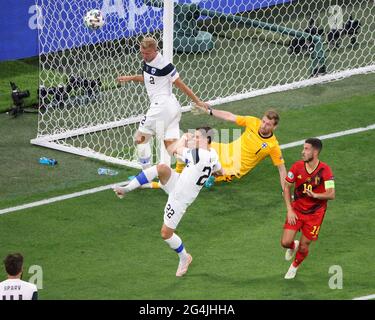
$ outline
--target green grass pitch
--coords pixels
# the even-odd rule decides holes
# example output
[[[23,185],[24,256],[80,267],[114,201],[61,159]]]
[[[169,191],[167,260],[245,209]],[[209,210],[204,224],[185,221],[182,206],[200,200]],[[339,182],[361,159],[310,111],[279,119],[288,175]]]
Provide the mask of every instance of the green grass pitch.
[[[187,275],[181,279],[176,279],[177,256],[164,242],[159,235],[164,207],[167,197],[161,190],[138,190],[119,201],[110,190],[0,216],[0,259],[10,252],[21,251],[25,257],[24,279],[28,280],[32,275],[27,272],[30,265],[40,265],[43,270],[43,288],[39,292],[40,299],[307,299],[349,299],[374,293],[375,281],[373,274],[375,259],[373,254],[375,222],[374,196],[375,172],[373,168],[375,149],[375,130],[323,141],[324,146],[320,158],[331,166],[336,178],[336,199],[330,202],[318,241],[312,245],[309,256],[303,263],[295,280],[287,281],[282,279],[289,266],[279,242],[286,213],[281,193],[277,171],[268,158],[244,178],[228,184],[217,184],[211,190],[204,189],[183,218],[177,231],[194,259]],[[124,180],[136,170],[116,167],[120,173],[114,177],[97,176],[96,170],[104,163],[30,145],[28,141],[36,135],[36,115],[25,114],[16,119],[9,119],[7,115],[0,114],[0,209]],[[274,106],[280,111],[281,121],[276,133],[281,144],[306,138],[369,125],[375,123],[375,74],[370,74],[322,85],[250,99],[221,107],[239,114],[261,115],[268,106]],[[218,128],[233,128],[228,124],[205,116],[197,118],[185,113],[181,125],[185,129],[208,123]],[[343,271],[343,289],[330,289],[328,283],[330,278],[329,267],[339,264]],[[283,150],[287,167],[300,158],[301,147]],[[54,157],[60,162],[56,167],[41,167],[37,161],[40,156]],[[5,271],[0,268],[0,278],[5,278]]]

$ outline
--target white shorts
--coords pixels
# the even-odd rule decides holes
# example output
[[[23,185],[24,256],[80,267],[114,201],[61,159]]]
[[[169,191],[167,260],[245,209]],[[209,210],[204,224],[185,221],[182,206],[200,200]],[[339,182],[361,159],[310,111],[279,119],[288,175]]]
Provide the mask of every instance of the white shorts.
[[[159,139],[166,140],[175,139],[179,139],[180,137],[179,123],[181,118],[181,108],[179,103],[174,95],[170,96],[166,96],[160,97],[155,101],[151,104],[150,108],[146,114],[142,119],[139,126],[138,130],[143,133],[150,135],[156,135]]]
[[[175,230],[183,216],[186,211],[188,205],[176,199],[173,195],[173,191],[175,187],[179,180],[180,174],[172,170],[171,175],[168,181],[165,185],[161,185],[161,187],[169,196],[164,211],[164,224],[168,227]]]
[[[172,168],[171,171],[171,175],[169,179],[165,185],[160,184],[161,189],[163,189],[167,194],[171,194],[175,187],[177,183],[180,176],[180,174],[175,171]]]
[[[173,195],[169,195],[164,211],[164,224],[168,227],[175,230],[186,211],[187,207],[187,205],[183,203],[182,203],[174,198]]]

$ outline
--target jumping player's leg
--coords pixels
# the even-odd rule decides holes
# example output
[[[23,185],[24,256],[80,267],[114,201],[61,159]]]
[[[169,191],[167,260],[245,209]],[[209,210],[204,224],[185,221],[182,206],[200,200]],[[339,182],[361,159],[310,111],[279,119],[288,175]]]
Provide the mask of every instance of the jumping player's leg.
[[[290,266],[284,278],[287,279],[291,279],[295,278],[298,269],[303,260],[308,256],[309,248],[309,246],[312,240],[308,238],[303,234],[302,233],[300,240],[300,242],[299,247],[294,260]]]
[[[179,257],[179,263],[178,268],[176,272],[176,276],[183,276],[187,271],[189,266],[192,261],[192,258],[190,254],[186,252],[186,250],[182,241],[180,237],[175,233],[174,232],[175,230],[168,227],[164,224],[163,225],[161,229],[161,235],[163,239],[169,246],[169,247],[177,253]]]
[[[291,260],[297,251],[299,247],[299,241],[295,239],[296,234],[303,226],[303,220],[301,215],[297,211],[296,213],[298,218],[294,224],[290,224],[287,218],[285,221],[283,234],[281,238],[281,246],[287,249],[285,255],[285,260]],[[284,277],[286,279],[293,279],[296,275],[298,267],[294,267],[292,263]]]
[[[158,164],[146,169],[142,171],[131,180],[127,186],[123,187],[116,187],[112,190],[121,198],[127,193],[144,185],[149,183],[158,176],[163,185],[167,183],[171,176],[172,170],[171,168],[164,164]]]
[[[285,259],[288,261],[292,259],[294,255],[297,251],[298,250],[299,242],[298,240],[295,240],[295,235],[296,237],[297,230],[289,229],[284,229],[283,236],[282,234],[281,241],[281,246],[287,249],[285,255]]]
[[[173,96],[172,96],[163,100],[153,102],[146,114],[141,121],[135,137],[135,141],[137,145],[138,156],[143,169],[152,165],[152,154],[149,142],[150,137],[155,135],[159,138],[165,140],[176,140],[180,138],[179,126],[179,122],[181,118],[181,109],[177,99]]]
[[[181,238],[174,232],[183,215],[185,211],[185,207],[181,205],[178,201],[176,201],[170,196],[167,203],[165,207],[164,218],[164,222],[161,229],[161,236],[165,242],[169,245],[169,247],[177,253],[179,257],[179,263],[178,268],[175,275],[179,277],[184,275],[187,271],[189,266],[192,261],[191,254],[187,253]]]
[[[309,247],[312,241],[316,241],[318,237],[319,232],[324,216],[324,212],[318,212],[313,215],[305,216],[299,215],[299,220],[303,219],[304,221],[301,227],[302,234],[300,240],[299,247],[296,253],[295,259],[294,260],[285,276],[285,279],[293,279],[295,276],[299,267],[304,260],[309,254]]]
[[[149,109],[140,122],[139,126],[134,139],[137,146],[138,159],[143,169],[152,166],[152,154],[151,147],[149,141],[151,137],[157,135],[157,130],[159,126],[164,127],[164,121],[163,108],[160,108],[157,103],[152,103]]]
[[[147,134],[139,130],[136,133],[135,138],[135,142],[137,146],[137,150],[138,160],[141,165],[143,169],[149,168],[151,165],[152,161],[151,157],[152,157],[151,147],[149,141],[152,135],[151,133]]]
[[[165,148],[170,156],[173,156],[173,145],[179,140],[177,139],[165,139],[164,142]],[[147,188],[158,189],[162,187],[161,184],[166,184],[161,181],[159,182],[152,182],[148,184],[146,184],[142,187]],[[185,166],[185,163],[178,159],[177,158],[176,167],[175,171],[178,173],[181,173]]]
[[[177,142],[177,139],[172,139],[168,140],[164,140],[164,144],[167,151],[171,156],[172,154],[172,152],[173,144]],[[161,182],[157,182],[153,181],[149,183],[142,186],[143,188],[160,189],[164,183],[160,181]],[[175,172],[180,174],[183,170],[185,166],[185,163],[182,161],[178,159],[176,161],[176,165]]]
[[[293,266],[295,267],[299,267],[299,266],[302,262],[308,255],[309,251],[309,247],[312,241],[303,234],[302,233],[300,240],[300,242],[298,250],[296,254],[296,256],[293,262]]]
[[[312,241],[317,241],[318,237],[325,214],[325,210],[315,212],[313,215],[305,217],[305,221],[301,229],[302,233],[300,240],[300,245],[293,263],[293,267],[298,267],[304,260],[308,255],[309,251],[309,247]]]
[[[298,230],[288,229],[284,229],[281,239],[281,246],[287,249],[294,249],[294,241],[296,234]]]

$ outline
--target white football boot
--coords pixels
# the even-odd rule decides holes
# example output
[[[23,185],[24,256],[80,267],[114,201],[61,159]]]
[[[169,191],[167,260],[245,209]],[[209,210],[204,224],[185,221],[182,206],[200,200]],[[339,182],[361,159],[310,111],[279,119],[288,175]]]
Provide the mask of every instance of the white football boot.
[[[290,261],[293,257],[297,251],[299,246],[299,240],[294,240],[295,247],[293,248],[295,249],[287,249],[285,255],[285,260]]]
[[[180,262],[178,266],[177,273],[176,271],[176,276],[179,277],[183,276],[188,270],[188,268],[192,261],[192,257],[191,255],[187,253],[187,258],[185,262],[183,263]]]
[[[289,269],[286,274],[285,273],[284,279],[294,279],[296,275],[298,268],[299,267],[295,267],[294,268],[293,263],[292,263],[289,268]]]
[[[124,198],[125,194],[126,194],[125,189],[124,187],[116,186],[115,186],[112,188],[115,193],[117,196],[117,197],[121,199]]]

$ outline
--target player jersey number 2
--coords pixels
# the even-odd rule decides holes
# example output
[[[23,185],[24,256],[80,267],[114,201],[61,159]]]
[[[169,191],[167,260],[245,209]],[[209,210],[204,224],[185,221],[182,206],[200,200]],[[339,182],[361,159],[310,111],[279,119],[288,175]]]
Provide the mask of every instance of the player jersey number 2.
[[[145,114],[142,118],[142,121],[141,119],[140,123],[142,126],[144,125],[147,118]]]
[[[207,166],[208,167],[204,167],[202,171],[202,172],[207,174],[202,175],[198,180],[196,183],[196,185],[201,186],[203,186],[206,181],[209,177],[211,173],[212,170],[211,167]]]

